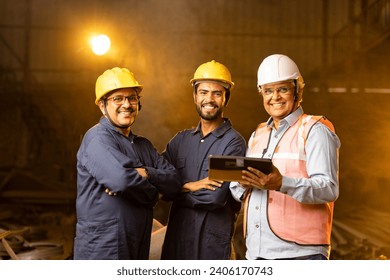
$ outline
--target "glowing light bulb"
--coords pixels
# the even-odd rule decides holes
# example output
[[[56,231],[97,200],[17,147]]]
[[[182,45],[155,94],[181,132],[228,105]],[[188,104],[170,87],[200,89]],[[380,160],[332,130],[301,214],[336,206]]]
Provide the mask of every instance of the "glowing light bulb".
[[[109,51],[111,44],[110,38],[107,35],[103,34],[99,34],[101,35],[94,36],[91,40],[91,44],[93,53],[100,56],[105,54]]]

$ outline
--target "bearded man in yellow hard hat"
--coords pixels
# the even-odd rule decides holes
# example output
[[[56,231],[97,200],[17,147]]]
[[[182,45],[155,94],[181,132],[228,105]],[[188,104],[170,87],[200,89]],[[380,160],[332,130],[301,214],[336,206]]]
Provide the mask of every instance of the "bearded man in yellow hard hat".
[[[201,119],[196,128],[183,130],[170,140],[163,154],[179,171],[183,192],[173,201],[168,222],[167,230],[162,252],[162,259],[229,259],[231,255],[231,241],[234,229],[236,215],[241,206],[232,198],[229,188],[229,182],[222,182],[209,179],[208,168],[208,155],[230,155],[241,156],[245,154],[246,144],[245,139],[233,128],[230,119],[223,117],[223,112],[230,98],[230,93],[234,86],[230,72],[226,66],[213,60],[202,64],[197,68],[190,82],[193,88],[193,96],[196,109]]]

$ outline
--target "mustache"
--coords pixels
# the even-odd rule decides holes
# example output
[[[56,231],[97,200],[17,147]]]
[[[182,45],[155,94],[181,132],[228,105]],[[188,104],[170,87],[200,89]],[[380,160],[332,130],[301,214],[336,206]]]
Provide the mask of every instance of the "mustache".
[[[136,109],[135,109],[131,107],[127,109],[119,109],[118,108],[117,113],[126,112],[132,113],[136,112]]]
[[[214,102],[207,102],[209,103],[204,103],[200,105],[203,106],[209,105],[214,107],[218,107],[216,108],[220,107]]]

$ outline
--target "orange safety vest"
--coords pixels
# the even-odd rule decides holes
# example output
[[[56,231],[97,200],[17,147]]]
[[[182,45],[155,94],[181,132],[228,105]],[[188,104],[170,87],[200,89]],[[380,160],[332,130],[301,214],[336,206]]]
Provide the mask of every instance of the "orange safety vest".
[[[268,190],[268,199],[267,212],[269,225],[274,234],[283,240],[290,241],[303,245],[330,245],[330,241],[333,213],[334,203],[332,202],[321,204],[304,204],[281,192]],[[305,145],[308,134],[312,126],[319,121],[326,125],[331,131],[335,131],[332,123],[323,116],[314,116],[303,114],[285,133],[276,147],[275,152],[272,158],[272,162],[278,169],[282,175],[295,178],[309,178],[306,169],[306,158]],[[248,144],[248,154],[263,154],[264,149],[267,147],[271,129],[267,127],[264,122],[257,127],[254,136]],[[250,195],[250,191],[245,200],[244,207],[244,236],[246,236],[246,220]]]

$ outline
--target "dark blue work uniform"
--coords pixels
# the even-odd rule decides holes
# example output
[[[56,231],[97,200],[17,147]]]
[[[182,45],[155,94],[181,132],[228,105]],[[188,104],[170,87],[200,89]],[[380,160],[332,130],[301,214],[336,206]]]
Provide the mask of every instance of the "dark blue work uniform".
[[[241,205],[232,198],[229,188],[229,182],[224,182],[222,186],[214,191],[204,189],[199,191],[182,193],[173,201],[169,217],[167,229],[162,252],[162,259],[229,259],[231,251],[231,240],[234,229],[236,215]],[[188,182],[198,181],[208,176],[208,155],[230,155],[245,156],[246,141],[237,131],[233,129],[229,120],[225,118],[225,122],[207,136],[203,137],[200,125],[194,129],[181,131],[170,140],[163,154],[179,171],[183,185]]]
[[[159,154],[150,141],[145,138],[131,134],[127,137],[120,133],[106,118],[102,117],[99,124],[93,127],[86,133],[81,145],[77,154],[77,195],[76,206],[77,216],[76,235],[74,245],[74,259],[148,259],[153,218],[153,209],[158,199],[159,192],[171,198],[179,193],[181,187],[179,177],[174,167]],[[146,167],[150,175],[149,181],[142,177],[134,168]],[[106,187],[119,195],[110,197],[105,191]]]

